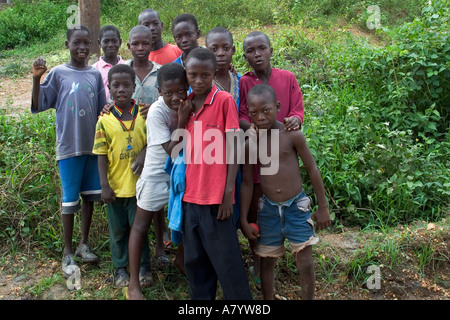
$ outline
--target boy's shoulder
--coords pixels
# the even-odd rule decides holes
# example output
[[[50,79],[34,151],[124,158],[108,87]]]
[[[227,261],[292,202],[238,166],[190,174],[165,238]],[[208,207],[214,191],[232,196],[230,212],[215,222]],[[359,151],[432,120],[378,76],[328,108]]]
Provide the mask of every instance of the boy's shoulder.
[[[210,94],[210,100],[209,104],[212,105],[228,106],[230,102],[234,102],[235,103],[233,96],[227,91],[223,91],[218,89],[217,87],[213,86],[213,88]]]
[[[277,77],[282,78],[296,79],[296,77],[294,73],[290,71],[285,69],[273,68],[271,73]]]
[[[148,117],[149,119],[150,115],[157,115],[174,113],[177,114],[177,111],[175,111],[169,108],[165,103],[161,95],[156,101],[154,101],[149,109],[147,119]]]
[[[49,74],[50,78],[55,78],[55,75],[59,79],[73,79],[77,78],[77,79],[86,77],[91,78],[92,76],[97,77],[98,75],[101,79],[101,74],[99,70],[91,66],[87,66],[87,67],[82,69],[73,67],[66,63],[67,64],[61,64],[51,68]]]

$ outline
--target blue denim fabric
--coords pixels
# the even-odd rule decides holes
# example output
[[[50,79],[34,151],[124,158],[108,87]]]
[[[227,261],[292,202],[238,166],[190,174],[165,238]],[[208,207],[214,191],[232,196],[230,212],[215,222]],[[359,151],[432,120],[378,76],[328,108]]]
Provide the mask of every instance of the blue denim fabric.
[[[315,236],[314,228],[310,216],[310,211],[309,207],[310,201],[303,190],[299,195],[287,201],[280,203],[271,201],[264,195],[259,199],[258,218],[258,223],[260,230],[260,236],[258,239],[259,245],[274,246],[279,246],[283,245],[285,239],[288,239],[290,242],[300,244],[308,241],[313,236]]]

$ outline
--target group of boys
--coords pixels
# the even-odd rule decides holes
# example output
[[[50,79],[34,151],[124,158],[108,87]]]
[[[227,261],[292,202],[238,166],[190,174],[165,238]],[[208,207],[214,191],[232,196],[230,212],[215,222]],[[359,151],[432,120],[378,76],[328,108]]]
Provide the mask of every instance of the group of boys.
[[[163,26],[157,11],[147,8],[138,17],[139,24],[130,31],[127,45],[133,58],[125,62],[118,54],[122,42],[119,31],[113,26],[104,26],[98,40],[104,54],[93,67],[85,65],[90,52],[89,30],[85,27],[68,30],[65,44],[71,55],[69,62],[52,69],[41,85],[40,80],[46,69],[43,58],[33,63],[33,86],[31,112],[36,113],[52,108],[56,109],[56,150],[62,188],[62,218],[64,235],[63,271],[67,277],[73,272],[77,256],[84,262],[97,262],[98,258],[87,243],[95,200],[106,204],[115,284],[126,288],[127,299],[144,299],[142,288],[152,284],[148,235],[150,225],[154,219],[156,244],[155,255],[161,265],[169,262],[164,250],[165,219],[164,208],[168,205],[169,223],[178,251],[173,262],[188,278],[191,299],[215,299],[219,280],[225,299],[253,299],[242,257],[237,232],[238,227],[248,239],[254,255],[254,271],[260,278],[264,299],[273,299],[273,272],[276,259],[284,254],[284,239],[290,240],[300,273],[300,282],[305,300],[313,298],[315,280],[311,247],[317,240],[311,218],[315,218],[318,229],[328,228],[330,221],[322,178],[300,130],[303,120],[302,95],[295,76],[289,71],[272,68],[270,61],[272,50],[269,38],[263,32],[252,32],[243,40],[244,55],[252,70],[241,77],[230,65],[235,51],[232,34],[224,28],[214,28],[206,34],[205,49],[198,44],[200,33],[195,16],[181,13],[172,23],[172,32],[176,45],[165,43],[161,37]],[[298,155],[306,168],[317,198],[318,210],[311,216],[309,199],[303,190]],[[275,174],[265,175],[259,171],[269,164],[258,157],[255,163],[248,158],[253,151],[257,156],[262,149],[275,154],[279,169]],[[72,247],[74,215],[81,207],[82,235],[75,253]],[[243,144],[228,137],[245,130],[247,138]],[[237,158],[237,148],[244,148],[245,160],[242,165]],[[268,137],[277,137],[275,148]],[[204,158],[208,151],[213,160]],[[230,149],[235,157],[229,161]]]

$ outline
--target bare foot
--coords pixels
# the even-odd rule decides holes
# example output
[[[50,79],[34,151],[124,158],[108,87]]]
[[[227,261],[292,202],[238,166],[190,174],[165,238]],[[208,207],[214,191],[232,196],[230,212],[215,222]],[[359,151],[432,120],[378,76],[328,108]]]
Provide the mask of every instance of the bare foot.
[[[125,289],[125,295],[127,300],[146,300],[141,291],[136,289],[131,289],[128,287],[123,289]]]

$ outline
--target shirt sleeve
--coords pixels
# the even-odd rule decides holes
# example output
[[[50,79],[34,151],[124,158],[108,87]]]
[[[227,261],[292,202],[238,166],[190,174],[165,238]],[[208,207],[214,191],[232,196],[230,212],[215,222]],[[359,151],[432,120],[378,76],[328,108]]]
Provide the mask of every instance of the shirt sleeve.
[[[225,128],[225,132],[235,132],[240,130],[239,125],[239,119],[237,110],[236,103],[232,97],[233,96],[229,95],[224,102],[224,107],[223,112],[224,110]]]
[[[101,116],[98,121],[96,125],[96,129],[94,142],[93,149],[92,153],[99,155],[106,155],[108,152],[108,145],[106,133],[103,123],[103,119]]]
[[[150,107],[146,122],[148,139],[149,145],[159,145],[167,142],[171,140],[171,133],[167,123],[166,119],[156,104],[159,102],[156,102]]]
[[[245,77],[241,77],[239,84],[240,95],[239,102],[239,120],[245,120],[251,123],[251,120],[248,114],[248,111],[247,107],[246,98],[248,91],[248,85],[246,84]]]
[[[98,71],[98,75],[97,94],[98,95],[97,98],[98,99],[97,104],[98,102],[97,109],[97,116],[99,116],[104,107],[107,103],[105,89],[102,76],[101,75],[100,71]]]
[[[57,69],[52,69],[47,76],[44,81],[40,84],[39,93],[39,103],[37,111],[31,108],[31,113],[38,113],[47,110],[51,108],[56,108],[56,105],[58,93],[58,87],[57,76],[55,70]]]
[[[301,122],[302,125],[303,123],[304,115],[303,96],[301,90],[299,86],[296,78],[294,74],[291,74],[290,87],[290,99],[289,103],[290,109],[288,114],[288,118],[289,117],[293,116],[299,118]]]

